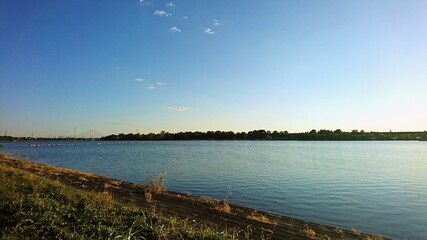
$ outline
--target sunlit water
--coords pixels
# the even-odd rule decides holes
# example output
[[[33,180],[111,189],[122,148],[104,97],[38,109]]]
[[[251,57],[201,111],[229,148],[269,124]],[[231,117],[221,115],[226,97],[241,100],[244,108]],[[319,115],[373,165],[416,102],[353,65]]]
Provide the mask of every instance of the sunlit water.
[[[288,215],[305,220],[377,234],[398,239],[427,239],[427,142],[330,142],[266,141],[198,141],[176,142],[108,142],[51,142],[60,145],[48,147],[48,142],[40,142],[40,147],[30,147],[28,142],[3,143],[0,152],[8,152],[12,155],[23,154],[30,160],[68,168],[92,172],[131,182],[144,182],[148,176],[157,176],[159,172],[166,171],[168,175],[166,185],[169,190],[222,199],[231,196],[231,202],[250,207]]]

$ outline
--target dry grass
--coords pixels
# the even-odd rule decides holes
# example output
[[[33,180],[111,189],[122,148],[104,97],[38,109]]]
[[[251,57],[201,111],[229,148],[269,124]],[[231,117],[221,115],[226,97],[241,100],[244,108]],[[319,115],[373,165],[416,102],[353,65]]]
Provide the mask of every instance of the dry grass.
[[[147,203],[151,203],[152,201],[152,196],[151,192],[147,191],[144,193],[144,197]]]
[[[251,225],[247,225],[245,230],[243,231],[244,235],[244,239],[246,240],[250,240],[253,232]]]
[[[78,176],[80,177],[78,179],[82,181],[87,181],[85,182],[90,181],[88,179],[82,176]]]
[[[311,239],[313,239],[315,237],[316,233],[314,230],[308,227],[302,231],[302,234],[307,237]]]
[[[336,227],[335,232],[342,235],[344,233],[342,229],[337,228]]]
[[[157,178],[149,177],[147,181],[148,182],[144,192],[144,197],[147,203],[153,203],[153,196],[154,194],[158,194],[166,190],[164,186],[164,185],[166,178],[166,172],[161,172]],[[153,214],[155,213],[155,204],[154,206],[154,210],[152,210]],[[116,182],[115,184],[120,184],[120,182]]]
[[[107,191],[102,192],[100,195],[99,195],[102,200],[108,202],[112,202],[114,201],[113,197],[111,193]]]
[[[214,199],[205,197],[201,197],[200,200],[200,201],[210,204],[214,205],[218,204],[219,200]]]
[[[149,177],[148,179],[148,183],[147,188],[150,193],[158,194],[166,190],[164,186],[167,174],[166,172],[161,172],[157,178]]]
[[[352,228],[351,232],[356,235],[361,235],[361,232],[354,228]]]
[[[120,189],[120,182],[115,180],[107,182],[104,183],[104,188],[107,189],[111,188],[116,189]]]
[[[277,222],[269,219],[268,217],[260,214],[251,213],[253,214],[247,216],[246,218],[252,220],[265,223],[273,225],[277,225]]]
[[[151,205],[150,206],[150,211],[152,215],[156,216],[157,212],[156,211],[156,206],[157,205],[153,204]]]
[[[118,180],[113,180],[109,182],[111,183],[111,184],[116,186],[117,188],[122,182]]]
[[[366,240],[383,240],[384,238],[380,235],[378,236],[371,236],[373,237],[367,236]]]
[[[231,213],[231,209],[229,205],[228,201],[225,200],[221,202],[223,203],[220,205],[215,206],[215,210],[216,210],[222,213],[226,213],[230,214]]]

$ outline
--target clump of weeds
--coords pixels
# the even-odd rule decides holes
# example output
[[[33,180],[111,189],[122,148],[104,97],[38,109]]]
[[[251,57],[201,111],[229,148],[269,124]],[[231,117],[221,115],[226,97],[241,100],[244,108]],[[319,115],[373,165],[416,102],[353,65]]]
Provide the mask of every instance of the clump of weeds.
[[[307,228],[302,231],[303,235],[311,239],[313,239],[315,237],[316,233],[315,231],[307,226]]]
[[[229,189],[228,194],[226,198],[220,202],[221,204],[214,207],[215,210],[222,213],[226,213],[230,214],[231,212],[231,208],[229,204],[232,194],[231,188],[229,185]]]
[[[167,172],[161,172],[157,178],[154,178],[150,176],[147,181],[147,188],[150,193],[157,194],[162,192],[166,190],[165,186],[164,185],[166,180]]]

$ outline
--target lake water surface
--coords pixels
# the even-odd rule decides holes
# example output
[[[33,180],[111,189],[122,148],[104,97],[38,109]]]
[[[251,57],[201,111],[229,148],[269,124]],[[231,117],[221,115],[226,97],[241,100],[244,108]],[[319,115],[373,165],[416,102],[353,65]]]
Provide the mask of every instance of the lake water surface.
[[[0,152],[7,152],[11,155],[24,154],[29,160],[77,170],[88,171],[127,181],[140,183],[145,181],[148,176],[157,176],[159,172],[166,171],[168,175],[166,185],[168,190],[221,199],[230,197],[232,203],[282,214],[314,222],[367,232],[397,239],[427,239],[427,142],[408,141],[376,142],[264,141],[194,141],[172,142],[103,142],[63,141],[65,142],[30,142],[40,144],[40,147],[29,147],[29,142],[1,143]],[[48,143],[55,143],[60,145],[48,147]]]

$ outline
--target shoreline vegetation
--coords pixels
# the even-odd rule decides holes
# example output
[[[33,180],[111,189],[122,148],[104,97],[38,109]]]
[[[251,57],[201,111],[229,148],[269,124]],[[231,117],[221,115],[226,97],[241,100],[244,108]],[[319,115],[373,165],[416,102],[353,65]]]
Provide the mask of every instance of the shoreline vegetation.
[[[363,130],[353,130],[350,132],[346,132],[339,129],[335,130],[312,130],[308,132],[298,133],[290,133],[287,131],[267,131],[263,129],[246,132],[220,131],[215,131],[199,132],[201,131],[171,133],[163,131],[159,133],[140,134],[128,133],[113,134],[96,139],[96,140],[113,141],[128,140],[135,141],[141,140],[146,141],[163,141],[186,140],[271,140],[284,141],[288,140],[305,141],[392,141],[396,140],[401,141],[427,141],[427,131],[403,132],[366,132]],[[21,141],[44,140],[86,140],[89,138],[74,138],[70,137],[52,138],[44,138],[0,136],[0,141]]]
[[[151,178],[146,185],[130,183],[93,174],[55,167],[13,158],[0,153],[0,239],[40,239],[44,238],[67,239],[232,239],[371,239],[381,240],[385,238],[362,233],[356,229],[349,230],[323,225],[234,205],[225,200],[221,201],[167,191],[162,185],[166,174],[160,174],[158,178]]]

